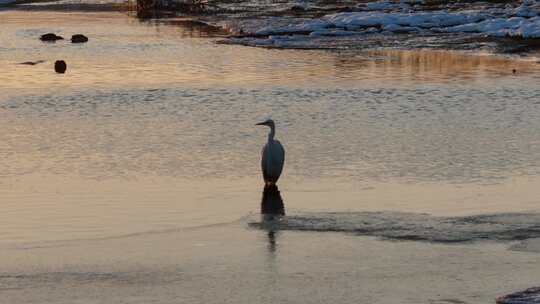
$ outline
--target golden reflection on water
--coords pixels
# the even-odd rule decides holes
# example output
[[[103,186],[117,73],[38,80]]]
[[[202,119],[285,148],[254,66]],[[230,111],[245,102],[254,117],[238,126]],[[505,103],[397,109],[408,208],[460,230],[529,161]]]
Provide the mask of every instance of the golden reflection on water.
[[[400,80],[410,84],[421,82],[434,83],[475,81],[480,83],[492,80],[492,77],[516,76],[518,74],[527,74],[540,70],[539,64],[533,61],[511,59],[502,56],[470,54],[465,52],[433,50],[376,50],[363,52],[361,56],[343,56],[336,58],[335,69],[347,71],[352,75],[363,69],[366,77],[393,80]]]
[[[0,246],[9,244],[94,239],[117,238],[135,235],[139,233],[160,233],[219,223],[233,223],[249,214],[258,214],[260,206],[260,178],[245,178],[233,180],[218,178],[191,179],[146,175],[127,180],[89,180],[75,176],[29,175],[10,180],[3,180],[0,184],[0,200],[4,211],[0,215]],[[287,205],[297,211],[366,212],[390,211],[399,212],[428,213],[439,216],[455,216],[477,214],[507,212],[538,212],[537,193],[538,178],[513,178],[508,183],[479,186],[474,184],[452,185],[435,183],[411,184],[390,182],[365,184],[359,183],[346,184],[338,183],[331,179],[285,180],[280,189],[287,197]],[[270,231],[279,226],[279,214],[265,214],[262,220],[263,228]]]
[[[378,50],[361,53],[264,49],[217,44],[216,29],[194,28],[180,21],[142,23],[119,13],[0,12],[0,113],[4,119],[0,124],[0,152],[8,161],[0,162],[0,200],[4,209],[0,218],[0,242],[36,241],[81,238],[96,238],[234,220],[260,207],[260,178],[252,179],[258,153],[251,154],[255,131],[239,125],[257,115],[280,114],[296,124],[288,132],[291,156],[297,156],[282,184],[289,208],[303,210],[351,210],[374,211],[386,210],[448,214],[530,210],[537,209],[534,197],[539,182],[535,179],[517,179],[491,186],[468,185],[458,186],[444,183],[404,184],[394,181],[382,183],[371,181],[340,185],[335,179],[303,178],[302,170],[312,170],[302,150],[316,152],[316,161],[355,170],[354,160],[369,161],[361,154],[394,157],[394,164],[415,160],[424,164],[428,156],[399,159],[405,154],[387,153],[400,147],[381,143],[400,140],[413,156],[427,152],[421,148],[454,146],[454,152],[484,155],[479,146],[489,146],[490,140],[498,143],[489,151],[505,149],[508,143],[482,131],[492,129],[499,111],[471,108],[471,112],[493,114],[479,119],[479,127],[448,132],[452,127],[434,125],[444,132],[418,133],[426,128],[412,124],[419,121],[404,114],[395,116],[415,128],[387,127],[382,120],[370,120],[369,113],[385,114],[385,108],[364,108],[355,100],[374,95],[355,95],[341,104],[328,101],[330,95],[314,93],[316,101],[294,94],[277,101],[279,94],[243,96],[243,90],[231,95],[234,100],[225,99],[212,103],[218,93],[171,97],[163,103],[136,103],[145,98],[162,98],[147,94],[115,98],[105,94],[73,94],[78,91],[107,89],[112,91],[146,88],[225,87],[368,88],[437,85],[496,86],[498,81],[507,86],[537,85],[538,63],[495,56],[481,56],[455,52]],[[226,165],[218,176],[187,178],[174,169],[190,166],[199,172],[225,160],[231,163],[243,176],[234,180]],[[37,39],[43,32],[55,32],[66,37],[77,32],[89,35],[90,43],[73,46],[65,41],[45,45]],[[371,154],[365,153],[366,145],[360,139],[361,132],[395,136],[381,141]],[[331,142],[336,137],[335,146],[355,157],[337,159],[331,151],[317,149]],[[431,162],[444,168],[465,171],[458,165],[448,165],[454,158],[435,150],[430,152],[449,162]],[[65,59],[69,65],[67,75],[54,74],[52,66],[55,59]],[[51,93],[72,94],[68,100],[41,97]],[[457,116],[442,116],[458,126],[469,122],[459,120],[464,111]],[[497,169],[510,171],[514,166],[491,165],[474,169]],[[510,131],[528,132],[535,129],[511,125]],[[84,177],[87,172],[103,174],[103,179]],[[18,62],[47,60],[33,67]],[[507,157],[495,155],[494,162],[509,161]],[[235,130],[227,130],[225,121],[237,125]],[[426,114],[422,121],[439,120]],[[293,145],[294,133],[302,137]],[[459,134],[476,131],[475,137]],[[468,142],[486,139],[486,144]],[[31,99],[26,94],[37,94],[39,98]],[[368,172],[358,173],[369,180]],[[522,117],[518,118],[534,122],[534,118]]]
[[[297,87],[311,87],[344,86],[371,87],[407,86],[422,83],[442,83],[453,82],[462,83],[491,81],[495,78],[525,75],[540,70],[536,63],[494,56],[481,56],[455,52],[421,50],[415,51],[380,50],[361,53],[291,50],[273,50],[221,44],[215,43],[224,33],[218,29],[184,20],[171,20],[143,22],[119,13],[1,12],[0,55],[0,89],[13,94],[19,94],[48,91],[53,92],[98,88],[184,87],[248,86],[263,87],[274,86]],[[69,38],[71,34],[83,33],[90,37],[90,42],[83,45],[72,45],[66,40],[51,44],[41,43],[38,39],[39,35],[46,32],[55,32]],[[58,75],[53,72],[54,61],[60,59],[67,60],[68,70],[67,75]],[[23,61],[47,60],[42,64],[33,66],[17,64]]]

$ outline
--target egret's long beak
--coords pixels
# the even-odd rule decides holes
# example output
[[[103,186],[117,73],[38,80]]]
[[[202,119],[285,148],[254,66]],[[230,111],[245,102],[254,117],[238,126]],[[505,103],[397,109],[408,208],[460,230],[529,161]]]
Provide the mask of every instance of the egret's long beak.
[[[254,125],[266,125],[266,122],[261,122],[256,124]]]

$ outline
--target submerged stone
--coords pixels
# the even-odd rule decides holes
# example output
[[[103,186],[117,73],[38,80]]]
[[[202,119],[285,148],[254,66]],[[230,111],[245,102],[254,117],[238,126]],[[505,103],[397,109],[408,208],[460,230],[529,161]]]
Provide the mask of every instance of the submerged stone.
[[[63,40],[64,38],[53,33],[46,33],[48,34],[41,35],[40,40],[46,42],[54,42],[58,40]]]
[[[65,73],[66,69],[67,69],[67,65],[65,61],[63,60],[59,60],[55,62],[55,66],[54,67],[56,72],[61,74]]]
[[[297,5],[295,5],[291,7],[290,10],[294,12],[302,12],[306,10],[303,6]]]
[[[77,34],[72,36],[71,41],[73,43],[84,43],[88,42],[88,37],[84,36],[86,35],[78,34]]]
[[[38,60],[36,61],[28,61],[19,63],[19,64],[24,65],[35,65],[46,62],[43,60]]]

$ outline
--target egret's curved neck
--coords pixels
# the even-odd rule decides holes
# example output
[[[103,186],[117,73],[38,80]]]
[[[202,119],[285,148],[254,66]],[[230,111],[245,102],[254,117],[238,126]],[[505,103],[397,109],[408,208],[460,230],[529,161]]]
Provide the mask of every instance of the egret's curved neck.
[[[275,134],[275,126],[273,125],[268,126],[270,127],[270,132],[268,136],[268,141],[273,141]]]

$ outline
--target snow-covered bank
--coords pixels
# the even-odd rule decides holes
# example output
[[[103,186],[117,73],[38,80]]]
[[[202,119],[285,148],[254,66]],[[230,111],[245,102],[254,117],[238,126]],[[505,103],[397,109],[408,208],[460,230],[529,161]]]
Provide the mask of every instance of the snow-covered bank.
[[[540,18],[535,10],[519,10],[516,12],[533,17],[523,17],[518,14],[505,14],[499,17],[495,12],[463,12],[453,13],[441,11],[437,12],[403,13],[368,12],[340,13],[326,16],[321,20],[314,21],[310,24],[314,32],[338,28],[351,31],[360,30],[371,27],[384,31],[393,32],[429,31],[436,32],[474,32],[499,37],[503,36],[527,38],[540,38]]]
[[[274,27],[270,26],[258,30],[253,34],[260,35],[291,34],[310,32],[308,33],[334,32],[338,29],[345,31],[361,31],[371,27],[380,31],[397,32],[423,31],[444,32],[473,32],[484,33],[491,36],[517,36],[525,38],[540,38],[540,4],[536,2],[526,2],[516,8],[509,7],[504,10],[495,9],[486,11],[476,11],[454,12],[444,11],[422,12],[411,12],[403,13],[374,11],[356,12],[349,12],[327,15],[321,18],[308,21],[298,24]]]
[[[525,1],[513,4],[499,5],[472,6],[468,9],[453,9],[450,4],[443,9],[433,10],[425,10],[413,1],[402,1],[398,2],[384,1],[373,2],[364,5],[361,11],[354,11],[329,14],[314,19],[304,18],[276,17],[248,22],[244,21],[237,25],[240,34],[230,40],[231,43],[236,43],[260,46],[266,46],[285,47],[289,46],[298,47],[314,45],[312,39],[317,39],[321,37],[331,37],[336,41],[356,36],[364,38],[368,35],[378,34],[387,36],[405,34],[420,36],[455,35],[498,38],[502,37],[526,39],[540,39],[540,1]]]

